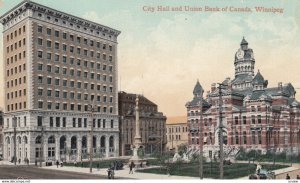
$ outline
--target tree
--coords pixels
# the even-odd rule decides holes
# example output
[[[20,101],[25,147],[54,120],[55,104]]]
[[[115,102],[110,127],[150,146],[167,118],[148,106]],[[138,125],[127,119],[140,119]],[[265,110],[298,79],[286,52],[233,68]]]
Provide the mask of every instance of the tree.
[[[178,147],[178,153],[181,157],[184,153],[186,153],[188,148],[187,144],[180,144]]]

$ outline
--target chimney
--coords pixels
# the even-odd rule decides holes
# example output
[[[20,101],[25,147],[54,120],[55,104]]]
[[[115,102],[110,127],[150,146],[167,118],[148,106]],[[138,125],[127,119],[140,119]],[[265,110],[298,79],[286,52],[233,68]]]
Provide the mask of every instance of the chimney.
[[[216,88],[216,84],[214,83],[212,84],[211,85],[211,92],[213,93],[214,92]]]

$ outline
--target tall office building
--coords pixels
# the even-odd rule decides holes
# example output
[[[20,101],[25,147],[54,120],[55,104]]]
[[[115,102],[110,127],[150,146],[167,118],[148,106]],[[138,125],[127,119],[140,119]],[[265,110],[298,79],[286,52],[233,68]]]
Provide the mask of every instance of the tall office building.
[[[15,149],[17,160],[23,160],[27,158],[32,162],[40,159],[44,161],[67,160],[80,160],[86,158],[91,146],[93,146],[95,156],[109,157],[118,155],[118,145],[119,133],[118,128],[117,73],[117,38],[120,32],[114,29],[50,8],[28,0],[25,0],[0,17],[0,21],[3,25],[3,57],[5,73],[5,98],[4,131],[4,159],[9,160],[13,158]],[[92,141],[90,134],[92,120],[94,129]],[[16,139],[14,133],[14,126],[16,130]]]

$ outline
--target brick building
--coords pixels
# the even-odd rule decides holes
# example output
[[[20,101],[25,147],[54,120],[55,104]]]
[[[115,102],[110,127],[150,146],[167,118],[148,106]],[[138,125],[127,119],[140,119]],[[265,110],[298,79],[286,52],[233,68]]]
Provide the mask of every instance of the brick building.
[[[23,160],[27,158],[32,162],[39,160],[45,161],[86,159],[91,146],[96,154],[107,157],[119,155],[118,146],[119,132],[118,128],[117,73],[117,39],[120,31],[60,11],[28,0],[24,0],[0,17],[0,21],[3,25],[3,47],[4,73],[5,87],[4,132],[4,159],[11,161],[15,147],[17,159]],[[91,104],[94,104],[94,136],[90,138],[89,133],[92,123],[92,117],[90,111]],[[14,143],[13,126],[16,126],[16,146]]]
[[[221,83],[227,86],[221,90],[222,94],[222,121],[224,128],[223,134],[224,138],[224,152],[229,156],[231,152],[236,153],[240,148],[260,150],[262,153],[271,152],[275,152],[300,153],[300,104],[295,98],[295,90],[291,83],[283,84],[280,81],[276,87],[268,87],[268,82],[259,71],[254,75],[255,58],[254,60],[253,50],[248,47],[248,42],[243,38],[239,48],[235,55],[234,65],[235,67],[235,75],[234,79],[227,78]],[[210,150],[216,154],[218,150],[219,124],[219,89],[213,83],[210,90],[202,103],[203,119],[202,123],[200,123],[200,102],[203,89],[199,82],[197,82],[193,92],[194,96],[193,100],[186,104],[189,130],[189,145],[190,149],[199,149],[199,124],[203,125],[203,133],[204,153],[207,155]]]
[[[177,151],[179,145],[188,144],[188,133],[189,133],[187,125],[187,117],[185,116],[179,116],[175,117],[168,117],[167,120],[166,126],[167,134],[166,132],[167,138],[167,149],[169,150],[173,150]]]
[[[139,111],[140,131],[142,139],[143,144],[145,149],[145,153],[148,154],[155,152],[160,152],[162,148],[164,150],[167,142],[166,135],[166,116],[164,116],[162,112],[158,112],[158,108],[157,105],[145,97],[143,96],[139,96]],[[119,92],[119,114],[120,118],[119,122],[120,132],[120,144],[119,150],[121,156],[125,156],[132,155],[132,146],[134,142],[135,132],[135,104],[136,94],[132,94],[124,92]]]

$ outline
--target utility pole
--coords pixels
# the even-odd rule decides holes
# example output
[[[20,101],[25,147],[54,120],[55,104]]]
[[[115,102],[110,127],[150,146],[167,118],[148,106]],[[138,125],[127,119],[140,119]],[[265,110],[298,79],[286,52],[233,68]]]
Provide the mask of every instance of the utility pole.
[[[223,146],[224,141],[223,138],[223,130],[224,126],[223,128],[222,117],[222,89],[223,89],[222,87],[226,86],[226,85],[219,83],[218,82],[219,86],[218,88],[219,90],[219,139],[220,155],[220,179],[223,179],[224,170],[223,169],[223,161],[224,157]]]
[[[17,117],[15,116],[13,117],[13,121],[14,135],[14,139],[13,137],[14,141],[14,157],[13,158],[14,164],[15,166],[17,161],[16,152],[16,131],[17,121]]]
[[[203,179],[203,131],[202,127],[203,127],[202,121],[202,117],[203,111],[202,113],[203,105],[203,90],[201,90],[199,105],[200,113],[199,112],[200,116],[200,119],[198,124],[199,130],[199,148],[200,152],[199,163],[199,175],[200,179]]]
[[[93,104],[92,104],[90,109],[91,115],[90,113],[91,117],[91,123],[90,138],[90,173],[92,173],[92,169],[93,157],[93,137],[94,121],[94,101],[93,99]]]

